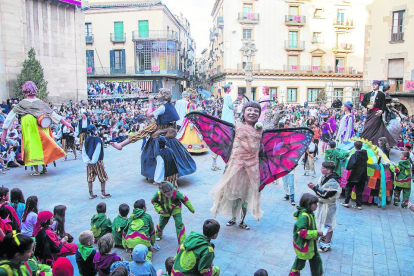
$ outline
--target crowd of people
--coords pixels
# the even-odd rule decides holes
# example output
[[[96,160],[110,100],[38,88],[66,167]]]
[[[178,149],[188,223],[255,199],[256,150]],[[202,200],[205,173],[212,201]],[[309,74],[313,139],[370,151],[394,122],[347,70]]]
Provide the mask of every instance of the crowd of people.
[[[99,203],[96,208],[97,214],[91,218],[91,229],[80,232],[78,245],[69,233],[65,233],[65,220],[66,206],[58,205],[53,211],[38,211],[38,198],[30,195],[25,201],[22,190],[0,187],[0,234],[1,250],[0,273],[11,271],[13,275],[24,275],[24,271],[40,272],[46,275],[73,275],[74,268],[65,256],[75,255],[80,275],[205,275],[220,275],[220,269],[213,265],[215,248],[211,240],[217,239],[221,224],[212,218],[203,223],[203,233],[193,232],[186,237],[181,211],[182,203],[193,213],[195,208],[187,197],[179,191],[176,178],[196,172],[196,165],[188,151],[210,148],[213,152],[213,170],[219,170],[216,160],[220,155],[228,165],[221,179],[210,192],[214,196],[212,213],[231,216],[226,226],[236,225],[237,216],[241,214],[240,228],[251,229],[244,221],[248,210],[257,221],[262,215],[259,191],[281,176],[285,193],[283,199],[297,206],[293,236],[296,258],[291,270],[290,276],[298,276],[309,259],[312,275],[323,275],[322,259],[319,254],[330,251],[336,222],[337,202],[344,187],[345,197],[342,207],[362,209],[362,198],[369,181],[368,156],[366,148],[376,144],[382,153],[376,157],[389,158],[391,147],[401,151],[399,163],[387,162],[393,178],[394,205],[414,211],[414,206],[409,202],[413,161],[414,120],[395,109],[391,111],[391,103],[386,101],[386,87],[381,91],[375,82],[372,93],[367,93],[360,106],[348,101],[334,108],[323,105],[306,107],[283,104],[269,98],[269,88],[263,87],[263,98],[259,102],[247,101],[241,93],[234,102],[230,96],[231,88],[225,85],[225,97],[204,98],[193,90],[185,92],[182,100],[173,101],[169,89],[160,89],[157,102],[152,98],[127,101],[113,99],[104,103],[99,99],[56,105],[52,103],[46,104],[36,98],[34,83],[29,83],[22,88],[27,97],[25,101],[11,100],[3,102],[0,113],[1,141],[1,165],[2,173],[12,167],[31,166],[35,167],[34,177],[47,172],[46,164],[61,158],[67,161],[67,154],[71,152],[76,160],[80,152],[87,167],[87,179],[90,199],[96,198],[92,185],[97,176],[101,183],[102,199],[110,197],[105,188],[107,177],[103,164],[103,151],[110,143],[118,150],[143,138],[141,175],[153,180],[159,189],[150,200],[159,215],[159,223],[155,226],[152,218],[148,213],[145,198],[134,202],[132,212],[127,204],[119,205],[119,216],[112,220],[106,216],[106,203]],[[283,170],[263,172],[258,164],[263,162],[260,155],[263,130],[273,130],[274,138],[282,132],[290,145],[298,144],[297,151]],[[165,226],[172,216],[174,220],[178,245],[177,255],[165,259],[165,270],[156,270],[151,263],[152,251],[156,246],[155,241],[162,239]],[[312,192],[303,194],[297,203],[295,199],[295,168],[300,159],[305,168],[304,177],[316,178],[315,159],[324,157],[319,180],[307,183]],[[137,92],[140,97],[142,91],[128,83],[96,82],[88,84],[89,94]],[[21,125],[42,124],[37,113],[40,108],[51,117],[49,145],[44,143],[45,135],[40,129],[38,136],[26,137]],[[398,113],[399,137],[392,136],[385,125],[391,112]],[[28,138],[42,140],[40,152],[22,152],[22,145],[27,145]],[[123,260],[112,251],[115,246],[130,251],[130,260]],[[372,189],[378,189],[377,197],[391,201],[392,194],[385,194],[385,187],[378,188],[374,182]],[[56,147],[51,157],[43,148],[47,147]],[[219,130],[223,132],[213,141],[210,135]],[[185,119],[183,115],[195,111],[199,114]],[[264,276],[268,273],[262,268],[254,276]],[[349,143],[353,149],[346,151],[340,147]],[[347,176],[345,186],[340,183],[345,171]],[[357,205],[349,204],[354,192]],[[235,133],[233,138],[226,136],[229,131]],[[232,144],[232,149],[225,148],[225,144]],[[34,122],[26,115],[34,115]]]

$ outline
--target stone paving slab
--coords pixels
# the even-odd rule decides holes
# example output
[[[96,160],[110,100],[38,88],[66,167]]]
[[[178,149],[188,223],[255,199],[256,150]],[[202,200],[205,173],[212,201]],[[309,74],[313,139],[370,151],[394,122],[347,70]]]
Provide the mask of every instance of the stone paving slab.
[[[65,229],[75,237],[75,243],[79,233],[90,228],[90,219],[95,212],[96,205],[100,202],[107,203],[107,215],[113,220],[118,214],[118,206],[122,203],[127,203],[132,208],[135,201],[142,198],[146,200],[149,214],[153,217],[154,223],[158,223],[158,217],[150,201],[157,188],[140,175],[140,142],[129,146],[120,152],[112,148],[105,149],[105,166],[109,177],[107,192],[112,193],[112,197],[104,200],[100,199],[89,200],[86,179],[86,168],[81,160],[74,161],[71,153],[67,161],[57,160],[57,167],[49,166],[49,174],[36,177],[30,176],[30,170],[15,168],[8,171],[6,175],[0,175],[0,183],[10,189],[16,187],[21,188],[25,196],[37,195],[39,199],[39,210],[52,210],[58,203],[68,206]],[[385,209],[364,205],[362,211],[338,207],[337,226],[334,235],[332,252],[322,254],[324,265],[325,275],[353,275],[357,276],[382,275],[414,275],[413,267],[414,253],[414,238],[408,235],[414,235],[414,212],[388,205]],[[215,218],[222,224],[218,238],[214,241],[216,247],[215,265],[221,266],[222,275],[252,275],[257,269],[264,268],[272,275],[287,275],[295,257],[292,245],[292,234],[294,219],[292,215],[296,208],[283,201],[283,186],[271,184],[262,191],[261,208],[265,212],[259,224],[248,214],[245,222],[252,228],[249,232],[236,226],[230,227],[224,225],[229,218],[221,216]],[[197,173],[179,179],[180,192],[188,196],[196,210],[193,215],[183,206],[183,218],[188,234],[192,231],[202,232],[202,225],[205,219],[213,217],[209,211],[212,205],[212,196],[207,193],[220,178],[224,170],[214,172],[210,168],[212,159],[210,153],[193,156],[198,166]],[[163,268],[166,257],[175,255],[177,244],[173,220],[165,228],[163,241],[158,242],[161,250],[154,253],[153,264],[156,269]],[[316,182],[318,180],[303,176],[303,166],[298,166],[295,174],[297,203],[302,193],[310,191],[306,185],[310,181]],[[316,163],[317,172],[319,177],[323,155]],[[308,264],[301,275],[311,275]],[[119,255],[128,258],[124,250],[116,249]],[[98,194],[100,189],[99,183],[95,182],[94,192]],[[224,166],[222,161],[218,163],[223,170]],[[74,257],[68,257],[75,264]],[[394,151],[393,156],[399,156]]]

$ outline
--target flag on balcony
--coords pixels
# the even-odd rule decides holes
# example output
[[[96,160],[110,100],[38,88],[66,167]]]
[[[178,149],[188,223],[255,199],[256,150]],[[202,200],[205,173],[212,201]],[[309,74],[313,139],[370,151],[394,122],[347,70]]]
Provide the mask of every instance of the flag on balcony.
[[[296,22],[300,22],[301,20],[299,19],[301,19],[299,15],[295,15],[294,17],[293,15],[293,20]]]
[[[318,71],[319,73],[319,66],[312,66],[312,71]]]
[[[297,65],[291,65],[291,69],[294,71],[297,71],[298,67]]]
[[[247,18],[250,19],[254,19],[254,14],[252,13],[247,13]]]
[[[338,73],[344,73],[344,67],[338,67]]]

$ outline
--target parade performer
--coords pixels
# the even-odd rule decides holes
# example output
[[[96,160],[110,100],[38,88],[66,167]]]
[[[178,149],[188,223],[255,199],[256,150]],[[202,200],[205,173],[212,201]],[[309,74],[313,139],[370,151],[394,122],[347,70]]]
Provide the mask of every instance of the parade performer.
[[[401,208],[407,208],[411,192],[411,178],[412,170],[411,172],[412,165],[412,161],[410,161],[410,153],[406,151],[400,153],[400,159],[399,163],[394,165],[390,166],[391,171],[393,171],[396,175],[394,181],[394,206],[398,206],[400,202],[401,194],[402,192],[402,199]]]
[[[387,129],[393,137],[395,141],[398,141],[400,137],[402,128],[402,120],[406,118],[405,117],[402,113],[394,108],[394,106],[399,104],[397,99],[393,99],[390,95],[390,87],[388,83],[386,83],[383,87],[383,92],[385,93],[386,107],[386,111],[383,116],[383,120],[386,125]]]
[[[141,156],[141,174],[149,179],[154,179],[154,175],[156,167],[156,158],[159,152],[158,140],[161,135],[167,138],[166,146],[172,150],[177,161],[178,177],[191,174],[196,171],[196,165],[190,154],[176,138],[176,122],[179,118],[177,112],[171,102],[172,95],[170,89],[161,88],[159,91],[158,100],[163,104],[153,112],[154,98],[150,97],[149,100],[149,106],[147,112],[147,117],[151,120],[150,124],[138,132],[130,136],[124,141],[120,143],[114,143],[111,145],[120,151],[125,146],[131,143],[135,143],[144,137],[151,136],[147,142]]]
[[[74,133],[75,132],[64,125],[63,124],[61,129],[62,135],[62,147],[65,151],[67,153],[69,149],[71,149],[75,157],[75,160],[77,160],[77,154]],[[68,121],[72,126],[73,127],[75,127],[75,125],[71,123],[72,117],[69,116],[66,118]],[[64,161],[68,160],[67,159],[67,156],[66,155]]]
[[[188,96],[189,96],[188,92],[184,91],[182,94],[182,99],[178,100],[175,104],[175,107],[179,116],[179,120],[176,122],[177,126],[177,131],[179,131],[180,130],[184,120],[185,115],[188,113],[188,103],[189,105]]]
[[[232,99],[230,95],[231,90],[230,85],[226,85],[224,86],[225,94],[223,98],[223,104],[221,120],[234,124],[235,123],[234,116],[234,111],[235,107],[233,103]]]
[[[322,237],[320,243],[321,252],[327,252],[331,250],[331,242],[333,234],[333,231],[337,224],[336,219],[337,206],[336,203],[341,194],[342,189],[339,184],[340,176],[334,172],[335,167],[335,163],[330,161],[326,161],[322,163],[321,171],[322,175],[317,184],[311,183],[313,182],[308,183],[308,187],[314,191],[318,197],[318,208],[315,215],[317,228],[320,229],[328,228],[326,233]]]
[[[347,141],[352,137],[354,136],[354,124],[355,120],[354,116],[352,112],[353,108],[353,104],[349,101],[347,101],[343,106],[345,115],[341,118],[336,138],[337,142],[338,140],[338,145],[345,141]]]
[[[185,118],[182,124],[182,126],[177,135],[176,139],[178,139],[189,152],[194,153],[201,153],[207,151],[208,147],[204,141],[201,134],[187,118]],[[187,113],[198,111],[194,100],[190,100],[187,106]]]
[[[101,187],[102,199],[111,197],[111,194],[107,194],[105,191],[106,182],[108,179],[107,173],[106,173],[103,161],[104,155],[104,150],[103,143],[100,137],[96,136],[96,127],[93,125],[89,125],[87,129],[88,133],[91,136],[86,137],[83,147],[82,153],[82,157],[85,164],[87,164],[87,177],[89,192],[89,198],[93,199],[97,197],[97,195],[93,194],[93,183],[97,176],[101,183]]]
[[[174,187],[178,188],[177,183],[177,172],[178,174],[177,163],[173,152],[170,148],[166,148],[166,144],[167,140],[164,136],[159,136],[158,142],[160,150],[157,156],[156,161],[157,162],[155,171],[154,176],[154,184],[160,184],[164,181],[168,181],[173,183]]]
[[[263,122],[265,118],[265,112],[269,106],[269,102],[270,98],[269,93],[269,87],[267,86],[263,86],[262,91],[263,95],[259,100],[261,108],[261,115],[259,119],[259,122]]]
[[[367,117],[365,123],[364,130],[360,137],[368,140],[372,142],[373,144],[378,145],[378,138],[384,137],[387,139],[390,146],[391,147],[395,146],[396,142],[392,136],[387,129],[382,119],[382,115],[386,110],[386,103],[385,94],[379,90],[380,81],[375,80],[372,85],[373,91],[369,93],[365,94],[361,105],[367,108]]]
[[[25,98],[14,106],[12,111],[8,115],[3,125],[3,132],[1,136],[1,142],[4,143],[7,135],[8,130],[13,124],[13,122],[17,115],[21,116],[22,140],[21,145],[25,166],[33,166],[36,171],[30,175],[37,176],[48,171],[45,165],[65,156],[65,152],[60,148],[54,140],[50,128],[46,123],[47,120],[50,126],[51,120],[55,123],[60,122],[73,131],[73,127],[54,111],[44,102],[36,97],[38,89],[33,81],[28,81],[22,86],[22,90],[25,94]],[[43,165],[43,170],[39,173],[38,165]]]
[[[231,220],[226,224],[230,226],[236,224],[236,216],[242,212],[240,227],[246,230],[250,229],[244,222],[248,209],[253,217],[259,221],[263,213],[260,207],[260,192],[266,185],[287,174],[295,168],[300,158],[311,141],[313,134],[308,128],[271,130],[263,132],[261,123],[257,123],[261,112],[261,108],[259,102],[248,102],[243,105],[242,116],[242,122],[238,122],[235,126],[211,116],[196,112],[188,114],[187,117],[202,133],[205,141],[212,151],[221,156],[223,160],[227,163],[225,173],[209,193],[213,195],[213,207],[211,211],[214,215],[221,214],[231,216]]]
[[[87,129],[88,127],[91,123],[90,119],[87,117],[88,113],[87,112],[83,112],[81,116],[81,119],[79,119],[78,124],[78,128],[77,132],[79,140],[79,147],[81,151],[83,147],[83,144],[87,136]]]
[[[188,197],[184,195],[175,188],[173,186],[170,182],[164,182],[159,185],[159,190],[154,195],[151,201],[155,209],[160,215],[159,222],[156,227],[156,240],[162,240],[163,230],[172,216],[174,218],[178,245],[180,245],[184,241],[186,237],[184,224],[182,220],[182,203],[188,208],[190,212],[194,213],[195,210],[188,198]]]

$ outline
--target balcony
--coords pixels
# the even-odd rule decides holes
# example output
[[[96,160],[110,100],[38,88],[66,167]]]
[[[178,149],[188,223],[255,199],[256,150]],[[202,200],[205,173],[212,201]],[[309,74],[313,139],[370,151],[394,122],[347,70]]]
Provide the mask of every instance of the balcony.
[[[310,74],[308,73],[319,74],[335,74],[354,75],[358,75],[359,73],[351,67],[329,66],[323,66],[301,65],[284,65],[283,71],[287,73]]]
[[[244,23],[258,23],[260,17],[258,13],[245,13],[241,12],[239,13],[238,14],[238,21],[243,24]]]
[[[286,51],[303,51],[305,48],[305,41],[300,41],[286,40],[284,44],[284,47]]]
[[[214,30],[212,29],[210,29],[210,41],[213,42],[215,41],[215,38],[213,32],[214,34]]]
[[[224,21],[223,16],[219,16],[217,19],[217,24],[218,28],[223,29],[224,27]]]
[[[87,71],[87,75],[93,77],[114,76],[126,76],[143,75],[148,76],[157,75],[161,75],[170,77],[175,78],[184,78],[184,72],[178,70],[177,71],[175,67],[161,68],[158,66],[151,66],[151,68],[137,67],[139,68],[131,67],[124,67],[120,68],[110,67],[96,67],[92,70]],[[189,71],[187,71],[187,75],[189,75]]]
[[[306,16],[294,15],[286,15],[285,18],[285,25],[288,26],[298,26],[300,27],[305,25],[306,21]]]
[[[85,35],[85,38],[86,44],[92,44],[94,42],[94,38],[93,34],[88,34],[90,35]]]
[[[388,82],[390,86],[390,92],[407,92],[411,93],[409,91],[405,91],[404,82],[403,80],[388,80]],[[363,80],[361,86],[362,87],[362,91],[366,93],[372,91],[372,84],[373,80]]]
[[[174,31],[160,30],[151,30],[143,32],[138,32],[140,31],[136,30],[132,32],[132,41],[149,40],[178,40],[178,33]]]
[[[352,19],[335,19],[333,23],[334,28],[341,29],[353,29],[354,27],[354,23]]]
[[[237,71],[244,71],[247,65],[246,63],[241,63],[243,64],[237,64]],[[260,64],[252,64],[253,68],[253,72],[260,72]]]
[[[335,53],[350,53],[354,51],[353,46],[353,44],[347,43],[340,43],[338,44],[334,44],[332,50]]]
[[[126,40],[126,33],[122,34],[117,34],[115,35],[114,33],[110,33],[110,41],[114,43],[124,43]]]
[[[399,43],[404,42],[404,33],[391,33],[391,38],[390,43]]]

